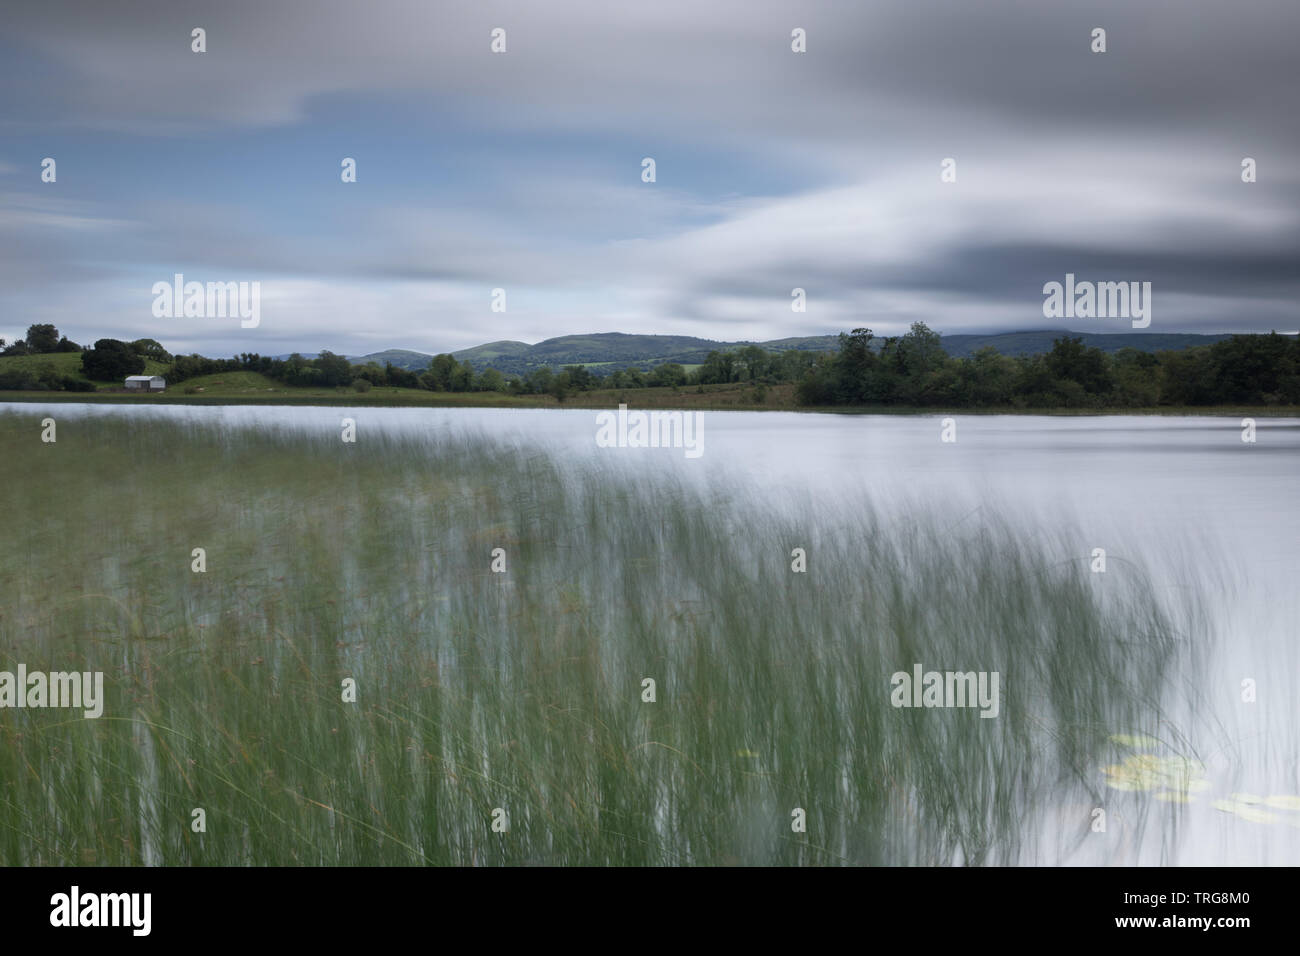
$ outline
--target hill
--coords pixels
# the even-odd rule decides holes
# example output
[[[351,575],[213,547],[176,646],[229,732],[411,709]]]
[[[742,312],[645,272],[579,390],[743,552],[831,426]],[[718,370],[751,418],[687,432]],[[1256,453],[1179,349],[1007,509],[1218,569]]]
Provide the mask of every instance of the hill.
[[[632,367],[649,368],[672,361],[689,367],[702,364],[710,351],[736,349],[749,345],[758,345],[770,351],[783,351],[789,349],[832,350],[837,342],[836,336],[792,338],[761,342],[740,341],[727,342],[688,336],[611,333],[559,336],[531,345],[519,342],[496,342],[452,353],[457,360],[468,361],[478,372],[490,366],[507,375],[525,375],[542,365],[557,369],[567,365],[589,365],[603,374]]]
[[[795,337],[756,342],[742,341],[728,342],[685,336],[602,333],[556,337],[533,345],[504,340],[452,353],[456,359],[469,362],[478,372],[491,366],[506,375],[525,375],[542,364],[557,369],[567,365],[593,365],[603,374],[632,367],[649,368],[672,361],[690,367],[702,364],[711,350],[725,351],[756,344],[768,351],[792,350],[826,352],[838,349],[838,335]],[[1129,347],[1149,352],[1208,345],[1230,337],[1224,334],[1119,332],[1113,333],[1070,332],[1062,330],[1038,330],[992,334],[959,334],[942,336],[943,348],[953,357],[968,357],[984,346],[991,346],[1003,354],[1014,356],[1049,352],[1055,340],[1065,335],[1081,337],[1085,345],[1110,353]]]
[[[468,362],[478,373],[492,367],[507,376],[524,376],[544,365],[556,370],[569,365],[586,365],[599,374],[630,368],[649,369],[671,361],[690,368],[700,366],[712,350],[727,351],[755,344],[771,352],[793,350],[831,353],[838,348],[838,335],[791,337],[757,342],[713,340],[689,336],[610,333],[557,336],[534,344],[508,340],[496,341],[451,353],[457,360]],[[1010,357],[1050,352],[1054,340],[1066,335],[1080,337],[1085,345],[1111,354],[1126,347],[1151,352],[1209,345],[1230,337],[1226,334],[1123,332],[1098,333],[1056,330],[1033,330],[988,334],[943,334],[942,345],[950,356],[966,358],[987,345]],[[408,349],[390,349],[348,358],[357,366],[371,362],[419,372],[429,367],[433,355]],[[80,377],[80,355],[74,352],[43,355],[0,357],[0,363],[14,363],[8,368],[45,364],[55,366],[59,372]],[[149,374],[166,374],[162,363],[149,362]],[[302,353],[305,357],[315,358],[318,353]],[[274,357],[287,360],[287,354]],[[876,339],[877,348],[884,339]]]
[[[0,372],[11,371],[22,371],[37,376],[47,369],[55,374],[82,380],[87,380],[82,371],[81,352],[50,353],[15,356],[0,356]],[[168,367],[166,363],[146,358],[144,374],[155,375],[165,375]],[[100,388],[121,388],[124,382],[117,380],[111,382],[95,381],[95,385]]]
[[[415,371],[421,371],[428,368],[433,356],[429,354],[405,349],[390,349],[361,356],[348,356],[349,360],[355,364],[365,364],[373,362],[381,366],[389,364],[399,368]]]

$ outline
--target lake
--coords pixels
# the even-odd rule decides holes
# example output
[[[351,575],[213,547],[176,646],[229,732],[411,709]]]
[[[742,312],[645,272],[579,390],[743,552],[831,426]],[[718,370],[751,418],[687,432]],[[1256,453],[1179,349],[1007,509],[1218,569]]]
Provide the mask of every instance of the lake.
[[[1139,804],[1142,788],[1105,788],[1108,832],[1062,842],[1057,821],[1047,820],[1025,840],[1040,845],[1039,860],[1075,864],[1300,864],[1300,814],[1264,800],[1300,794],[1300,655],[1297,577],[1300,572],[1299,419],[1258,419],[1254,442],[1243,442],[1241,419],[1177,417],[955,416],[955,441],[942,441],[943,416],[846,415],[727,412],[699,412],[703,454],[691,459],[675,448],[599,448],[594,410],[432,409],[242,406],[146,406],[3,403],[0,410],[58,421],[61,429],[107,417],[220,424],[234,440],[244,429],[338,433],[343,418],[355,419],[358,448],[380,435],[480,437],[553,458],[564,468],[598,464],[614,473],[665,473],[780,513],[811,505],[830,518],[865,496],[886,514],[928,510],[951,516],[954,524],[969,528],[997,516],[1057,549],[1055,557],[1105,588],[1115,577],[1146,573],[1152,596],[1175,617],[1204,614],[1207,663],[1178,676],[1158,704],[1182,750],[1202,763],[1214,788],[1182,805]],[[1165,824],[1130,829],[1133,839],[1113,839],[1135,815],[1166,814]],[[1097,572],[1095,548],[1105,551],[1105,572]],[[1061,814],[1087,814],[1088,807],[1068,806]]]

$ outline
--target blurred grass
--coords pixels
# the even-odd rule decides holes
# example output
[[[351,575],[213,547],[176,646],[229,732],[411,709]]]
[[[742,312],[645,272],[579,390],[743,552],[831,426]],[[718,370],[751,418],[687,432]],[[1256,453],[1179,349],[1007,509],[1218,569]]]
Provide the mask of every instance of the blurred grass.
[[[409,440],[368,433],[363,445],[343,445],[334,431],[315,436],[103,418],[60,421],[57,445],[40,443],[39,415],[0,414],[0,483],[8,492],[0,570],[0,670],[104,670],[107,703],[99,721],[69,710],[0,710],[0,865],[741,864],[916,864],[1041,862],[1034,821],[1077,802],[1079,840],[1100,797],[1096,767],[1111,732],[1156,728],[1161,694],[1186,640],[1153,603],[1140,575],[1091,576],[1065,539],[1029,538],[999,521],[957,522],[939,506],[907,514],[806,507],[772,515],[736,496],[676,484],[669,478],[566,466],[482,440]],[[1001,672],[1001,715],[890,707],[890,675],[920,662],[926,669]],[[808,549],[808,574],[790,573],[792,548]],[[507,574],[489,572],[494,547],[507,550]],[[207,573],[190,571],[194,547],[207,549]],[[641,702],[642,678],[657,681],[657,702]],[[807,811],[807,833],[791,832],[792,809]],[[493,808],[506,810],[509,832],[491,831]],[[191,832],[192,809],[204,808],[208,832]],[[357,703],[342,702],[341,681],[357,680]]]

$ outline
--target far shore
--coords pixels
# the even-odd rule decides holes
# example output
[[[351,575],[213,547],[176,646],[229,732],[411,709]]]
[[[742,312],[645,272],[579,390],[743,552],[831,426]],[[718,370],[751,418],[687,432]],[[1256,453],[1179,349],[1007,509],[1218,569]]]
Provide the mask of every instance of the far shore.
[[[793,385],[769,385],[759,401],[752,384],[704,387],[601,390],[571,394],[562,403],[551,395],[514,395],[498,393],[447,393],[419,389],[375,388],[367,392],[319,389],[234,390],[205,394],[185,394],[180,387],[155,394],[134,394],[121,391],[77,392],[43,391],[0,391],[0,403],[62,404],[67,403],[224,406],[256,405],[423,408],[497,408],[608,409],[624,403],[633,408],[711,411],[768,411],[847,414],[928,415],[1150,416],[1202,417],[1300,417],[1300,406],[1168,406],[1129,408],[920,407],[888,405],[850,406],[806,406],[795,404]]]

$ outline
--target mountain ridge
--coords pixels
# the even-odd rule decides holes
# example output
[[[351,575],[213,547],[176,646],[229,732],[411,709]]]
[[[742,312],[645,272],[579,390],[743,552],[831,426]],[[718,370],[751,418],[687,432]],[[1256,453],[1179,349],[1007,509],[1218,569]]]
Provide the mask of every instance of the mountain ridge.
[[[459,361],[466,361],[478,372],[491,367],[507,375],[524,375],[544,365],[556,370],[568,365],[588,365],[606,372],[635,367],[644,369],[671,362],[689,366],[702,364],[710,351],[738,349],[754,344],[768,351],[834,351],[838,345],[838,334],[788,337],[762,341],[722,341],[689,336],[631,334],[614,332],[559,336],[531,344],[512,340],[500,340],[449,353]],[[941,343],[950,356],[963,358],[988,345],[1009,356],[1049,352],[1053,341],[1063,336],[1080,337],[1084,344],[1110,353],[1129,346],[1147,352],[1207,345],[1229,338],[1231,334],[1123,332],[1097,333],[1047,329],[984,334],[964,333],[942,336]],[[406,349],[391,349],[349,358],[356,363],[386,362],[415,371],[426,369],[434,355]]]
[[[544,365],[556,370],[568,365],[588,365],[605,373],[633,367],[647,369],[670,362],[689,366],[702,364],[710,351],[740,349],[754,344],[768,351],[834,351],[838,345],[838,334],[788,337],[762,341],[723,341],[690,336],[606,332],[553,337],[532,344],[514,340],[499,340],[449,353],[458,361],[466,361],[478,372],[492,367],[506,375],[524,375]],[[965,359],[986,345],[1012,356],[1050,352],[1053,341],[1063,336],[1080,337],[1085,345],[1110,353],[1129,347],[1148,352],[1210,345],[1230,337],[1234,333],[1090,332],[1050,329],[1040,329],[995,333],[961,333],[942,336],[941,342],[948,355]],[[414,350],[395,348],[347,358],[357,364],[390,362],[397,367],[419,372],[428,367],[435,355]],[[273,357],[285,359],[288,354]]]

